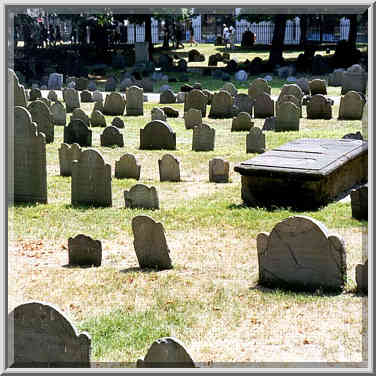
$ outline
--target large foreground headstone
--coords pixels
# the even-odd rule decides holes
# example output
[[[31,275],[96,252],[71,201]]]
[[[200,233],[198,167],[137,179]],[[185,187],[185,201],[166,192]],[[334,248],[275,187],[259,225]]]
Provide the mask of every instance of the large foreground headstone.
[[[150,268],[159,270],[172,268],[171,260],[169,254],[170,251],[166,241],[163,225],[154,221],[151,217],[145,216],[138,216],[133,218],[132,223],[132,228],[134,236],[134,246],[140,268]]]
[[[113,126],[109,126],[105,128],[100,136],[100,140],[101,146],[104,146],[109,147],[114,146],[123,147],[124,143],[123,136],[118,128]]]
[[[47,106],[40,100],[36,100],[29,104],[27,108],[30,113],[32,117],[33,122],[37,123],[38,131],[44,133],[46,137],[46,143],[53,143],[54,139],[54,127],[51,113]]]
[[[83,367],[90,367],[91,337],[86,333],[78,334],[77,330],[71,322],[67,319],[63,313],[56,308],[46,303],[33,301],[19,305],[11,312],[9,326],[11,337],[13,339],[14,363],[13,367],[30,368],[35,368],[39,367],[48,368],[58,368],[66,367],[70,368]]]
[[[75,143],[71,145],[66,144],[62,142],[61,146],[58,151],[59,155],[59,159],[60,173],[61,176],[71,176],[72,166],[72,161],[75,160],[79,160],[82,152],[80,147],[79,144]]]
[[[125,205],[126,208],[132,208],[153,209],[151,210],[159,209],[159,202],[158,193],[155,187],[149,187],[143,184],[137,184],[133,186],[129,191],[124,191],[124,195]]]
[[[203,124],[193,127],[192,144],[192,151],[210,151],[214,150],[215,140],[215,129],[210,127],[209,125],[203,123]]]
[[[140,129],[140,149],[159,150],[163,149],[172,150],[176,150],[176,134],[166,122],[156,120],[150,122],[146,125],[144,129]]]
[[[115,161],[115,177],[119,179],[125,179],[129,178],[139,180],[140,176],[141,165],[140,164],[139,165],[135,156],[131,154],[125,154],[118,160],[120,161]]]
[[[228,183],[229,179],[229,162],[221,158],[213,158],[213,159],[209,161],[209,182],[222,183]]]
[[[68,125],[68,126],[64,127],[64,143],[70,144],[77,143],[82,147],[87,146],[92,146],[92,131],[86,126],[82,120],[78,119],[72,119]]]
[[[330,234],[323,224],[311,218],[303,216],[288,217],[276,225],[269,235],[261,232],[257,237],[257,247],[259,267],[259,284],[276,287],[287,287],[305,290],[313,290],[318,289],[340,291],[344,289],[346,278],[346,255],[343,241],[339,236]]]
[[[110,164],[106,164],[101,154],[97,151],[93,149],[88,149],[81,153],[80,159],[72,162],[71,196],[72,205],[112,206],[111,172],[111,168]]]
[[[126,104],[124,99],[122,95],[121,94],[116,92],[113,92],[106,96],[103,112],[104,115],[111,115],[115,116],[120,115],[121,117],[124,113],[125,108]]]
[[[343,96],[341,96],[339,111],[338,119],[349,120],[361,120],[362,118],[363,109],[365,101],[361,95],[357,92],[353,91],[349,91]]]
[[[101,266],[102,256],[102,246],[100,240],[95,240],[88,236],[80,234],[75,237],[68,239],[68,251],[69,265],[91,266],[92,265],[97,266]]]
[[[162,158],[158,160],[160,179],[161,182],[166,181],[179,182],[180,180],[180,163],[178,159],[170,154],[165,154]]]
[[[14,198],[14,202],[32,203],[36,202],[47,203],[47,179],[46,156],[46,144],[45,135],[37,131],[36,123],[32,122],[31,114],[23,107],[17,105],[14,109]]]

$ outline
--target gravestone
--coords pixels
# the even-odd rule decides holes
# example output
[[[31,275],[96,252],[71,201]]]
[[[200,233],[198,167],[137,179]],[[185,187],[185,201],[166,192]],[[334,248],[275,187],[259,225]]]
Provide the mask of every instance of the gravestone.
[[[325,290],[343,290],[346,278],[346,255],[343,241],[338,235],[329,234],[327,228],[320,222],[311,218],[303,216],[295,216],[286,219],[278,223],[269,234],[261,232],[257,237],[257,247],[259,267],[259,283],[266,286],[285,287],[306,290],[315,290],[321,288]]]
[[[205,93],[203,94],[207,96],[208,102],[207,100],[207,105],[211,105],[212,99],[214,95],[212,92],[206,89],[203,89],[202,92]]]
[[[254,117],[257,118],[265,118],[269,117],[274,116],[274,101],[272,100],[270,95],[264,92],[256,97],[254,103]]]
[[[15,203],[35,203],[33,202],[47,203],[47,179],[46,156],[46,144],[45,135],[37,130],[37,125],[32,120],[30,112],[25,108],[17,105],[14,109],[14,167],[13,199]]]
[[[149,42],[136,42],[135,45],[135,63],[145,63],[150,61],[149,52]]]
[[[164,112],[168,119],[169,118],[175,118],[179,117],[179,112],[173,108],[169,106],[165,106],[161,108]]]
[[[237,90],[235,86],[230,82],[226,82],[223,87],[222,90],[224,90],[230,93],[230,95],[234,97],[236,94],[237,96]]]
[[[51,106],[50,110],[52,118],[52,123],[55,125],[61,125],[65,126],[66,124],[66,111],[64,105],[60,102],[56,102]]]
[[[246,137],[246,153],[264,153],[265,151],[265,135],[260,128],[256,127],[252,127]]]
[[[173,92],[173,91],[169,89],[164,91],[160,93],[160,104],[171,104],[176,103],[176,96]]]
[[[350,133],[346,134],[341,138],[346,139],[352,139],[363,140],[363,138],[362,134],[358,131],[355,133]]]
[[[101,100],[97,100],[99,101],[95,101],[93,109],[93,111],[99,111],[103,113],[104,108],[103,101]]]
[[[37,99],[41,101],[50,109],[52,103],[51,102],[49,99],[42,97],[41,98]]]
[[[94,110],[91,115],[91,117],[90,122],[92,127],[106,127],[106,120],[102,112],[98,110]]]
[[[281,102],[278,107],[278,111],[276,119],[275,127],[275,131],[299,131],[300,113],[300,109],[293,103],[288,101],[286,102]]]
[[[146,77],[139,81],[139,84],[144,91],[145,92],[149,93],[153,93],[154,91],[154,84],[152,80],[150,78]]]
[[[46,137],[46,143],[54,143],[54,128],[53,121],[51,113],[48,108],[43,102],[39,100],[34,100],[36,101],[31,102],[27,108],[30,113],[32,117],[32,121],[37,124],[38,132],[44,133]]]
[[[226,91],[221,91],[219,92],[214,94],[212,101],[212,103],[210,109],[209,118],[219,119],[228,118],[232,118],[233,116],[233,99],[230,94]]]
[[[249,113],[245,112],[240,112],[237,116],[237,117],[232,120],[232,124],[231,131],[248,131],[255,125],[252,121],[251,116]]]
[[[100,136],[100,142],[102,147],[109,147],[114,146],[123,147],[124,143],[123,136],[118,128],[113,126],[109,126],[105,128]]]
[[[195,368],[195,365],[191,357],[188,352],[184,347],[183,344],[176,339],[171,337],[165,337],[157,340],[153,342],[146,355],[144,359],[138,359],[136,365],[137,368]]]
[[[140,129],[140,149],[153,150],[167,149],[168,150],[176,150],[176,134],[169,125],[165,122],[157,120],[147,123],[144,129]]]
[[[52,90],[50,90],[47,96],[47,100],[48,99],[53,102],[57,102],[58,101],[58,97],[56,92]]]
[[[103,101],[103,95],[100,91],[96,90],[97,91],[94,91],[92,95],[92,99],[94,102],[99,101]]]
[[[265,119],[264,124],[262,130],[263,131],[274,131],[276,126],[276,118],[274,115],[273,117],[269,117]]]
[[[365,94],[367,86],[367,74],[360,65],[356,64],[346,70],[343,75],[343,80],[341,92],[341,96],[352,90]]]
[[[350,194],[351,199],[351,203],[352,217],[357,219],[360,220],[368,220],[368,184],[366,184],[356,189],[353,189]]]
[[[154,107],[151,111],[151,120],[157,120],[166,121],[167,119],[167,117],[164,112],[161,108]]]
[[[214,150],[215,140],[215,129],[210,127],[209,125],[203,123],[203,124],[193,127],[192,146],[192,151],[210,151]]]
[[[63,91],[63,97],[64,101],[66,104],[66,112],[68,113],[72,112],[75,108],[80,108],[80,98],[78,93],[76,89],[70,88],[68,88]]]
[[[59,155],[59,159],[60,173],[61,176],[71,176],[72,168],[72,161],[75,160],[79,160],[81,155],[81,149],[79,145],[80,144],[75,143],[70,146],[69,144],[63,143],[62,143],[58,151]]]
[[[159,171],[160,179],[161,182],[166,181],[179,182],[180,180],[180,163],[178,159],[170,154],[165,154],[162,158],[158,160]]]
[[[9,317],[11,322],[9,323],[10,333],[13,344],[14,363],[11,367],[32,368],[66,368],[90,367],[91,338],[88,334],[84,332],[80,334],[71,322],[61,311],[49,304],[35,301],[31,301],[17,306],[11,313]]]
[[[248,89],[248,96],[252,99],[254,100],[258,96],[264,93],[271,95],[271,87],[269,86],[267,81],[261,78],[256,78],[250,85]]]
[[[78,119],[82,120],[87,127],[90,127],[90,119],[88,115],[80,108],[78,108],[74,110],[73,111],[70,119],[73,120]]]
[[[280,95],[275,105],[276,112],[277,118],[278,116],[279,111],[280,107],[280,104],[283,102],[291,102],[298,107],[299,113],[299,117],[302,117],[302,107],[301,102],[296,96],[292,95]]]
[[[339,111],[338,120],[361,120],[362,118],[363,109],[365,101],[359,93],[355,91],[348,91],[345,95],[341,96]]]
[[[124,121],[119,117],[114,117],[111,123],[111,125],[112,125],[120,129],[120,128],[124,128]]]
[[[358,264],[355,269],[356,282],[358,291],[365,293],[369,292],[368,291],[368,259],[367,259],[364,264]]]
[[[326,98],[323,94],[316,94],[311,96],[307,102],[306,107],[307,115],[307,119],[324,119],[328,120],[332,118],[332,111],[330,99]]]
[[[104,115],[111,115],[115,116],[120,115],[121,117],[124,113],[125,105],[126,105],[125,100],[121,94],[116,92],[113,92],[106,96],[103,112]]]
[[[327,95],[326,84],[325,80],[318,79],[314,79],[309,82],[310,90],[312,96],[316,94],[318,94]]]
[[[328,85],[330,86],[339,87],[337,86],[342,86],[343,82],[344,75],[345,69],[341,68],[337,69],[335,69],[330,75],[329,73],[328,81]]]
[[[132,86],[126,90],[126,112],[127,116],[138,116],[143,115],[143,89],[141,89],[136,86]]]
[[[63,74],[55,73],[51,73],[48,78],[48,83],[47,85],[49,90],[60,90],[62,89],[63,81]]]
[[[235,95],[234,100],[234,104],[239,110],[239,112],[244,112],[249,113],[252,117],[253,107],[253,100],[251,100],[247,94],[244,94],[243,93]]]
[[[93,149],[87,149],[81,153],[80,159],[72,162],[71,195],[71,200],[72,206],[79,205],[102,206],[112,206],[111,173],[111,168],[110,164],[106,164],[101,154],[97,151]]]
[[[75,237],[68,239],[68,249],[69,265],[91,266],[92,265],[97,267],[101,265],[102,257],[102,246],[100,240],[95,240],[88,236],[80,234]]]
[[[91,92],[87,90],[83,90],[80,94],[81,102],[84,103],[89,103],[93,102],[92,92],[91,94]]]
[[[134,246],[136,254],[140,267],[141,268],[150,268],[159,270],[172,268],[171,260],[169,255],[170,251],[166,241],[163,225],[154,221],[151,217],[145,216],[137,216],[132,219],[132,228],[134,236]]]
[[[247,81],[248,77],[248,75],[246,71],[242,70],[241,70],[235,73],[235,80],[242,82],[243,82]]]
[[[76,90],[80,91],[85,90],[87,90],[89,82],[88,78],[82,77],[81,77],[76,80]]]
[[[132,79],[130,78],[125,78],[121,81],[120,86],[120,91],[126,91],[126,89],[134,85],[134,83]]]
[[[229,179],[229,162],[221,158],[213,158],[213,159],[209,161],[209,182],[222,183],[228,183]]]
[[[64,127],[64,143],[70,144],[77,143],[82,147],[86,146],[90,147],[92,143],[92,132],[85,124],[82,120],[78,119],[72,119],[68,125],[68,126]]]
[[[208,98],[202,91],[197,89],[193,89],[185,94],[184,109],[184,113],[188,111],[188,110],[192,108],[200,110],[202,113],[202,117],[206,117],[206,107],[208,102]]]
[[[305,95],[310,95],[310,90],[309,81],[305,78],[300,78],[296,80],[296,85],[300,87],[302,91]]]
[[[114,77],[109,77],[106,82],[105,85],[105,91],[108,92],[112,92],[116,91],[116,87],[118,82],[117,81]]]
[[[188,129],[192,129],[197,125],[201,125],[202,123],[202,113],[201,111],[197,109],[192,108],[188,110],[184,115],[185,128]]]
[[[34,101],[38,99],[42,98],[42,94],[40,89],[36,88],[32,88],[29,93],[29,97],[30,99],[28,100],[33,101]]]
[[[151,210],[159,209],[159,202],[158,193],[155,187],[150,187],[150,188],[143,184],[137,184],[133,186],[129,191],[124,191],[124,195],[125,205],[126,208],[130,208],[153,209]]]
[[[8,87],[10,95],[13,91],[13,106],[21,106],[26,108],[27,106],[27,101],[26,92],[24,88],[24,86],[19,84],[19,80],[16,74],[13,70],[8,68]]]
[[[185,93],[183,92],[178,92],[176,95],[176,103],[184,103],[185,99]]]
[[[119,179],[134,179],[139,180],[140,178],[140,173],[141,167],[140,163],[139,165],[135,156],[131,154],[125,154],[118,160],[120,161],[115,161],[115,177]]]
[[[88,89],[90,91],[94,92],[97,88],[95,81],[91,80],[92,81],[89,81],[87,90]]]
[[[286,83],[282,88],[280,94],[279,93],[279,98],[281,98],[285,95],[291,95],[295,96],[298,100],[299,103],[301,103],[304,95],[302,90],[298,85],[294,84],[290,84],[286,85]]]

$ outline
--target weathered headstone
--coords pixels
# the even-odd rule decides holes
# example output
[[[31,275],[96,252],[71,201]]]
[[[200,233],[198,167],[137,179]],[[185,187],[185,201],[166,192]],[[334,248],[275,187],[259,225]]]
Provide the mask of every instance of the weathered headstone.
[[[252,127],[246,137],[246,153],[264,153],[265,151],[265,135],[260,128],[256,127]]]
[[[169,89],[162,92],[161,91],[160,98],[160,104],[169,104],[176,103],[176,96],[173,92],[173,91]]]
[[[50,110],[52,118],[52,123],[55,125],[61,125],[65,126],[66,124],[66,111],[64,105],[60,102],[56,102],[51,106]]]
[[[275,131],[299,131],[300,113],[300,109],[293,103],[288,101],[286,102],[281,102],[278,106],[278,110],[275,127]]]
[[[359,92],[363,94],[366,92],[367,84],[367,74],[360,65],[356,64],[347,69],[343,74],[343,80],[342,84],[341,95],[345,94],[351,90]]]
[[[274,116],[274,102],[269,94],[268,94],[264,92],[256,97],[255,99],[254,106],[254,117],[257,118],[265,118],[269,117]]]
[[[188,111],[188,110],[192,108],[200,110],[202,113],[202,117],[206,117],[206,107],[208,102],[208,98],[202,91],[197,89],[193,89],[185,94],[184,109],[184,113]]]
[[[124,121],[119,117],[114,117],[111,123],[111,125],[112,125],[120,129],[120,128],[124,128],[125,124],[124,126]]]
[[[8,68],[8,89],[11,96],[13,92],[13,106],[21,106],[26,108],[27,106],[27,101],[26,92],[23,85],[20,85],[19,82],[18,78],[16,74],[13,70]]]
[[[54,90],[50,90],[47,96],[47,100],[48,99],[53,102],[57,102],[58,101],[58,97],[56,92]]]
[[[209,161],[209,182],[222,183],[228,183],[229,179],[229,162],[221,158],[213,158],[213,159]]]
[[[31,102],[27,108],[30,113],[32,117],[32,121],[36,123],[38,128],[38,132],[44,133],[46,137],[46,143],[53,143],[54,139],[54,128],[52,116],[50,111],[46,105],[40,100],[36,100]]]
[[[332,111],[331,104],[330,100],[323,95],[319,94],[316,94],[311,96],[307,102],[306,106],[307,116],[308,119],[327,119],[327,120],[332,118]]]
[[[37,100],[39,100],[43,102],[45,105],[46,103],[46,105],[50,110],[50,108],[52,104],[52,102],[47,98],[42,97]]]
[[[280,104],[283,102],[291,102],[297,106],[299,111],[299,117],[302,117],[302,107],[301,102],[296,96],[292,95],[288,94],[290,95],[280,95],[275,105],[276,115],[278,117],[279,110],[280,108]]]
[[[88,90],[83,90],[80,94],[81,102],[84,103],[89,103],[93,102],[93,100],[92,93]]]
[[[42,97],[42,94],[40,89],[36,88],[32,88],[29,93],[30,99],[30,101],[34,101]]]
[[[76,89],[70,88],[68,88],[63,91],[63,97],[64,101],[66,104],[66,112],[68,113],[72,112],[75,108],[80,108],[80,98],[78,93]]]
[[[203,123],[203,124],[193,127],[192,146],[192,151],[210,151],[214,150],[215,140],[215,129],[210,127],[209,125]]]
[[[125,100],[121,94],[116,92],[113,92],[106,96],[103,112],[104,115],[112,115],[116,116],[118,115],[122,116],[124,114],[125,106],[126,105]]]
[[[234,97],[236,94],[237,96],[237,90],[235,86],[230,82],[226,82],[223,87],[222,90],[224,90],[230,93],[230,95]]]
[[[184,115],[185,128],[188,129],[192,129],[197,125],[201,125],[202,123],[202,113],[201,111],[197,109],[192,108],[188,110]]]
[[[139,165],[135,156],[131,154],[125,154],[118,160],[120,161],[115,161],[115,177],[119,179],[134,179],[139,180],[140,176],[141,167],[140,163]]]
[[[71,202],[73,206],[78,205],[108,206],[112,206],[111,170],[110,164],[106,164],[101,154],[97,151],[93,149],[87,149],[81,153],[80,159],[72,162],[71,195]]]
[[[341,68],[337,69],[335,69],[328,77],[328,85],[330,86],[339,87],[337,86],[342,86],[345,69]]]
[[[244,112],[249,113],[252,117],[253,107],[253,100],[251,100],[249,96],[246,94],[240,93],[242,94],[239,94],[235,95],[234,100],[234,104],[239,110],[239,112]]]
[[[326,84],[325,80],[318,79],[314,79],[309,82],[309,83],[311,95],[319,94],[326,95],[327,95]]]
[[[70,144],[77,143],[82,147],[86,146],[90,147],[92,143],[92,132],[85,124],[82,120],[78,119],[72,119],[68,125],[68,126],[64,127],[64,143]]]
[[[261,78],[256,78],[250,85],[248,89],[248,95],[251,99],[255,100],[254,99],[261,94],[265,93],[270,95],[271,93],[271,87],[269,86],[267,81]]]
[[[350,194],[351,200],[352,217],[361,220],[368,220],[368,184],[366,184],[356,189],[352,190]]]
[[[163,225],[154,221],[151,217],[145,216],[137,216],[132,219],[132,228],[134,236],[134,246],[136,254],[140,267],[141,268],[151,268],[160,270],[163,269],[168,269],[172,268],[171,260],[169,255],[170,251],[166,241]]]
[[[157,120],[166,121],[167,119],[167,117],[162,109],[157,107],[154,107],[151,111],[151,120]]]
[[[364,264],[358,264],[355,269],[356,282],[358,290],[364,293],[368,293],[368,259],[367,259]]]
[[[79,145],[80,144],[75,143],[70,146],[69,144],[63,143],[62,143],[58,151],[59,155],[59,159],[60,173],[61,176],[71,176],[72,168],[72,161],[75,160],[79,160],[81,155],[81,149]]]
[[[95,240],[88,236],[80,234],[75,237],[68,239],[68,249],[69,265],[91,266],[92,265],[97,267],[101,265],[102,257],[102,246],[100,240]]]
[[[109,147],[114,146],[123,147],[124,143],[123,136],[118,128],[113,126],[109,126],[105,128],[100,136],[100,140],[101,146],[105,147]]]
[[[202,91],[204,95],[206,95],[208,100],[207,103],[207,105],[211,105],[211,104],[214,94],[210,91],[206,89],[203,89]],[[184,104],[184,101],[183,102]]]
[[[323,224],[311,218],[303,216],[288,217],[276,225],[270,234],[260,233],[257,237],[257,247],[259,267],[259,284],[264,285],[282,287],[289,287],[307,290],[313,290],[321,288],[325,290],[342,290],[345,284],[346,276],[346,254],[343,241],[339,236],[330,234]]]
[[[101,100],[99,101],[103,101],[103,94],[99,91],[97,90],[93,92],[92,96],[92,100],[95,102]]]
[[[169,125],[165,122],[158,120],[147,123],[144,129],[140,129],[140,149],[159,150],[161,149],[174,150],[176,149],[176,134]]]
[[[296,97],[298,100],[300,104],[304,95],[304,94],[302,90],[298,85],[294,84],[285,84],[282,88],[280,93],[279,98],[281,98],[285,95],[292,95]]]
[[[345,120],[361,120],[362,118],[363,109],[365,101],[359,93],[354,91],[348,91],[345,95],[341,96],[339,111],[338,119]]]
[[[210,109],[209,118],[221,119],[224,118],[232,118],[233,116],[233,99],[230,94],[226,91],[221,91],[219,92],[214,94],[212,101],[212,103]]]
[[[74,110],[73,111],[70,119],[73,120],[78,119],[82,120],[87,127],[90,127],[90,119],[88,115],[80,108],[78,108]]]
[[[248,131],[255,125],[252,121],[251,116],[249,113],[245,112],[240,112],[237,116],[237,117],[232,120],[232,124],[231,131]]]
[[[140,88],[136,86],[132,86],[127,89],[126,94],[126,112],[127,116],[136,116],[143,115],[143,89]]]
[[[98,110],[94,110],[91,115],[90,122],[92,127],[106,127],[106,120],[102,112]]]
[[[104,108],[103,101],[104,100],[97,100],[99,101],[95,101],[93,109],[93,111],[99,111],[103,113]]]
[[[129,191],[124,191],[124,195],[125,205],[126,208],[132,208],[153,209],[151,210],[159,209],[159,202],[158,193],[155,187],[148,187],[143,184],[137,184],[133,186]]]
[[[305,78],[300,78],[296,80],[296,85],[300,87],[302,91],[305,95],[310,95],[310,90],[309,81]]]
[[[165,154],[162,158],[158,160],[159,171],[160,179],[161,182],[166,181],[179,182],[180,180],[180,161],[175,157],[170,154]]]

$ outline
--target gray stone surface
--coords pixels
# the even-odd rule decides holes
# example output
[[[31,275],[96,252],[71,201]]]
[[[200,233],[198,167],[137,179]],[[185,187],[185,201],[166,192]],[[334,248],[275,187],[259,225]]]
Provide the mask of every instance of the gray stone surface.
[[[296,85],[300,87],[302,91],[305,95],[310,95],[310,90],[309,81],[305,78],[300,78],[296,80]]]
[[[368,293],[368,259],[367,259],[364,264],[358,264],[355,269],[355,272],[357,287],[358,290],[364,293]]]
[[[347,94],[346,93],[351,90],[359,92],[363,94],[366,92],[367,84],[367,79],[368,75],[367,74],[360,65],[357,64],[350,67],[344,72],[341,93],[341,95]]]
[[[144,360],[138,359],[136,366],[138,368],[195,368],[195,365],[191,357],[188,352],[184,347],[183,344],[176,339],[171,337],[165,337],[157,340],[152,344],[147,353]]]
[[[143,115],[143,90],[136,86],[132,86],[127,89],[126,94],[126,112],[127,116],[139,116]]]
[[[335,69],[330,75],[329,73],[328,82],[328,86],[333,86],[335,87],[342,86],[345,69],[341,68],[337,69]]]
[[[89,103],[93,102],[93,100],[92,93],[88,90],[83,90],[80,94],[80,98],[82,103]]]
[[[172,150],[176,150],[176,134],[169,125],[165,122],[158,120],[147,123],[144,129],[140,129],[140,149],[159,150],[163,149]]]
[[[303,216],[288,217],[276,225],[269,235],[265,233],[260,233],[257,238],[257,247],[259,267],[259,283],[263,285],[270,285],[276,287],[291,287],[304,290],[313,290],[321,288],[325,290],[337,290],[341,291],[344,287],[346,279],[346,254],[343,240],[339,236],[330,234],[323,224],[311,218]]]
[[[302,106],[301,102],[296,96],[292,95],[280,95],[276,103],[275,104],[275,109],[276,115],[278,118],[279,108],[281,103],[284,102],[291,102],[297,106],[299,111],[299,117],[302,117]]]
[[[111,170],[111,166],[105,162],[101,154],[97,151],[93,149],[87,149],[81,153],[80,159],[72,162],[71,195],[71,202],[73,206],[78,205],[103,206],[112,206]]]
[[[60,173],[61,176],[71,176],[72,168],[72,161],[75,160],[79,160],[81,155],[81,149],[79,145],[75,143],[71,145],[63,143],[62,143],[58,151],[59,155],[59,159]]]
[[[160,179],[161,182],[166,181],[179,182],[180,180],[180,161],[175,157],[170,154],[165,154],[162,158],[158,160],[159,171]]]
[[[312,96],[316,94],[328,95],[327,94],[326,84],[325,80],[319,79],[314,79],[310,81],[309,80],[310,92]]]
[[[76,89],[70,88],[68,88],[63,91],[63,97],[64,101],[66,104],[66,112],[68,113],[72,112],[75,108],[80,108],[80,98],[78,93]]]
[[[248,95],[251,99],[255,100],[258,95],[265,93],[270,95],[271,93],[271,88],[266,80],[265,80],[261,78],[257,78],[251,83],[248,89]]]
[[[97,90],[93,92],[92,97],[93,101],[95,102],[101,100],[99,101],[103,101],[103,94],[99,91]]]
[[[132,223],[132,228],[134,236],[134,246],[140,268],[150,268],[159,270],[172,268],[171,260],[169,255],[170,251],[166,241],[163,225],[154,221],[151,217],[145,216],[138,216],[133,218]]]
[[[56,92],[54,90],[50,90],[47,96],[47,100],[48,99],[53,102],[57,102],[58,101],[58,97]]]
[[[79,334],[76,328],[64,314],[50,304],[34,301],[19,305],[13,310],[9,316],[9,324],[10,336],[13,340],[14,362],[13,367],[30,368],[65,368],[90,367],[91,337],[85,332]]]
[[[253,100],[251,100],[247,94],[240,93],[240,94],[235,95],[234,100],[234,104],[239,110],[239,112],[246,112],[250,114],[252,117],[253,109]]]
[[[32,203],[36,202],[47,203],[47,179],[46,156],[46,142],[44,133],[38,132],[36,123],[32,122],[32,118],[30,112],[25,108],[17,105],[14,109],[14,139],[11,141],[14,145],[14,174],[13,197],[9,197],[15,202]],[[9,194],[13,193],[9,190]]]
[[[139,180],[140,178],[141,165],[138,162],[136,158],[133,154],[129,154],[127,153],[122,156],[118,161],[115,161],[115,177],[119,179],[134,179]]]
[[[123,136],[118,128],[114,126],[109,126],[105,128],[100,136],[100,143],[102,147],[109,147],[114,146],[123,147],[124,143]]]
[[[268,94],[264,92],[256,97],[255,99],[254,106],[254,117],[257,118],[265,118],[269,117],[274,116],[274,102],[269,94]]]
[[[98,110],[94,110],[91,115],[90,122],[92,127],[106,127],[106,120],[102,112]]]
[[[307,117],[309,119],[327,119],[327,120],[332,118],[332,109],[330,100],[323,95],[319,94],[316,94],[311,96],[308,100],[306,105]]]
[[[152,121],[155,120],[167,121],[167,117],[162,109],[157,107],[154,107],[151,111],[151,119]]]
[[[64,127],[64,143],[70,144],[77,143],[82,147],[85,146],[91,146],[92,142],[92,132],[85,124],[82,120],[78,119],[72,119],[68,125],[68,126]]]
[[[274,131],[276,126],[276,117],[272,116],[274,117],[269,117],[265,119],[264,124],[262,130],[263,131]]]
[[[197,125],[201,125],[202,123],[202,113],[201,111],[197,109],[192,108],[188,110],[184,115],[185,128],[188,129],[192,129]]]
[[[46,105],[40,100],[36,100],[31,102],[27,108],[30,113],[32,117],[32,121],[37,124],[38,132],[44,133],[46,137],[46,143],[53,143],[54,139],[54,128],[52,116],[50,111]]]
[[[224,90],[230,93],[230,95],[234,97],[237,93],[237,90],[233,83],[229,82],[226,82],[223,87],[222,90]]]
[[[281,102],[278,106],[278,110],[275,127],[275,131],[299,131],[300,115],[300,111],[298,107],[292,102],[287,101],[285,102]]]
[[[155,187],[149,187],[143,184],[137,184],[133,186],[129,191],[124,191],[124,195],[125,205],[126,208],[135,208],[150,209],[154,210],[159,209],[159,202],[158,193]]]
[[[85,113],[85,111],[80,108],[78,108],[73,110],[72,114],[70,119],[73,120],[78,119],[82,120],[87,127],[90,127],[90,120],[89,116]]]
[[[202,117],[206,117],[206,107],[208,102],[208,98],[202,91],[197,89],[194,89],[189,92],[185,93],[184,112],[184,113],[188,111],[189,109],[194,108],[200,110],[202,113]]]
[[[232,124],[231,131],[249,131],[254,125],[250,114],[246,112],[240,112],[237,116],[237,117],[232,120]]]
[[[176,103],[176,96],[172,90],[170,89],[163,91],[160,95],[160,104],[171,104]]]
[[[193,128],[192,143],[192,151],[210,151],[214,150],[215,140],[215,129],[210,127],[210,126],[204,123],[200,125]]]
[[[51,106],[50,110],[52,118],[52,121],[54,125],[60,125],[65,126],[66,124],[66,111],[64,105],[60,102],[56,102]]]
[[[103,101],[104,100],[96,100],[94,104],[93,111],[97,110],[103,113],[104,108]]]
[[[229,162],[225,160],[222,158],[213,158],[213,159],[209,161],[209,182],[222,183],[228,183],[229,179]]]
[[[68,239],[68,249],[69,265],[90,266],[100,266],[102,261],[102,245],[99,240],[95,240],[88,236],[80,234],[75,237]]]
[[[365,102],[362,96],[358,92],[354,91],[348,91],[345,95],[341,96],[339,111],[338,119],[345,120],[362,120],[363,109]]]
[[[39,100],[43,102],[45,105],[46,103],[46,105],[50,110],[50,108],[52,104],[52,103],[49,99],[42,97],[37,100]]]
[[[252,127],[246,137],[246,153],[264,153],[265,151],[265,135],[260,128],[256,127]]]
[[[351,200],[352,217],[357,219],[360,220],[368,220],[368,184],[366,184],[356,189],[352,190],[350,194]]]
[[[119,117],[114,117],[112,120],[111,125],[115,126],[120,129],[120,128],[124,128],[125,124],[124,126],[124,121]]]
[[[304,94],[301,88],[296,84],[285,84],[282,88],[280,93],[279,98],[283,97],[285,95],[292,95],[296,97],[301,104]]]
[[[104,115],[122,116],[124,114],[125,106],[125,100],[121,94],[116,92],[113,92],[106,96],[103,112]]]
[[[8,87],[10,95],[13,91],[13,106],[21,106],[26,108],[27,107],[27,103],[26,92],[23,86],[19,84],[19,80],[16,74],[13,70],[8,68]]]
[[[62,89],[63,81],[63,74],[55,73],[51,73],[48,78],[48,85],[47,85],[49,90],[60,90]]]
[[[233,118],[233,104],[234,104],[232,96],[226,91],[221,91],[214,94],[211,105],[210,109],[209,118],[219,119],[228,118]]]

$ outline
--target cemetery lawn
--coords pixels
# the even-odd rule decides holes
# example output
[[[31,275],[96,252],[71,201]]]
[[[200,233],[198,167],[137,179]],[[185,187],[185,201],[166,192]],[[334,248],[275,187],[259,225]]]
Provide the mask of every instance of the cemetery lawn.
[[[356,292],[355,265],[363,261],[363,246],[367,236],[367,222],[352,219],[350,201],[335,202],[318,211],[298,213],[287,208],[273,211],[243,207],[240,195],[240,175],[233,171],[234,165],[256,156],[245,152],[246,132],[231,133],[231,119],[217,120],[205,118],[204,122],[216,129],[215,150],[211,152],[191,152],[192,131],[184,128],[183,104],[170,105],[179,111],[179,119],[167,119],[177,136],[177,151],[153,151],[139,150],[139,131],[151,118],[150,112],[156,103],[145,103],[143,117],[124,117],[124,148],[101,147],[99,138],[104,128],[93,128],[93,147],[101,152],[114,173],[115,163],[125,152],[135,154],[142,167],[140,183],[157,187],[161,210],[125,209],[123,192],[138,182],[132,179],[120,180],[112,177],[113,208],[71,207],[71,178],[59,176],[58,150],[63,140],[63,126],[55,126],[55,143],[47,145],[48,204],[24,204],[9,208],[9,274],[8,289],[9,311],[27,300],[37,300],[54,304],[66,314],[79,329],[87,331],[92,336],[92,362],[124,362],[124,366],[134,367],[137,358],[144,357],[153,340],[165,336],[173,336],[184,342],[194,361],[208,367],[214,362],[305,362],[362,362],[366,353],[362,337],[367,330],[366,310],[367,298]],[[278,222],[292,215],[308,215],[324,223],[331,232],[337,233],[345,239],[348,277],[343,294],[301,293],[263,288],[257,285],[258,269],[256,238],[259,232],[270,232]],[[164,271],[140,270],[134,250],[131,226],[132,217],[145,213],[163,224],[174,269]],[[267,150],[298,138],[340,138],[347,133],[361,131],[361,121],[337,121],[339,100],[333,105],[333,120],[307,120],[304,106],[299,132],[266,132]],[[102,266],[98,268],[68,267],[68,238],[81,233],[101,241],[103,252]],[[158,159],[167,152],[179,158],[182,183],[159,182]],[[222,156],[230,162],[230,182],[226,184],[208,183],[208,160]],[[93,104],[85,103],[81,107],[90,115]],[[255,125],[262,128],[263,119],[254,119]],[[339,95],[340,88],[331,88],[333,95]],[[196,78],[205,87],[205,78],[201,76]],[[113,116],[106,116],[108,125]]]

